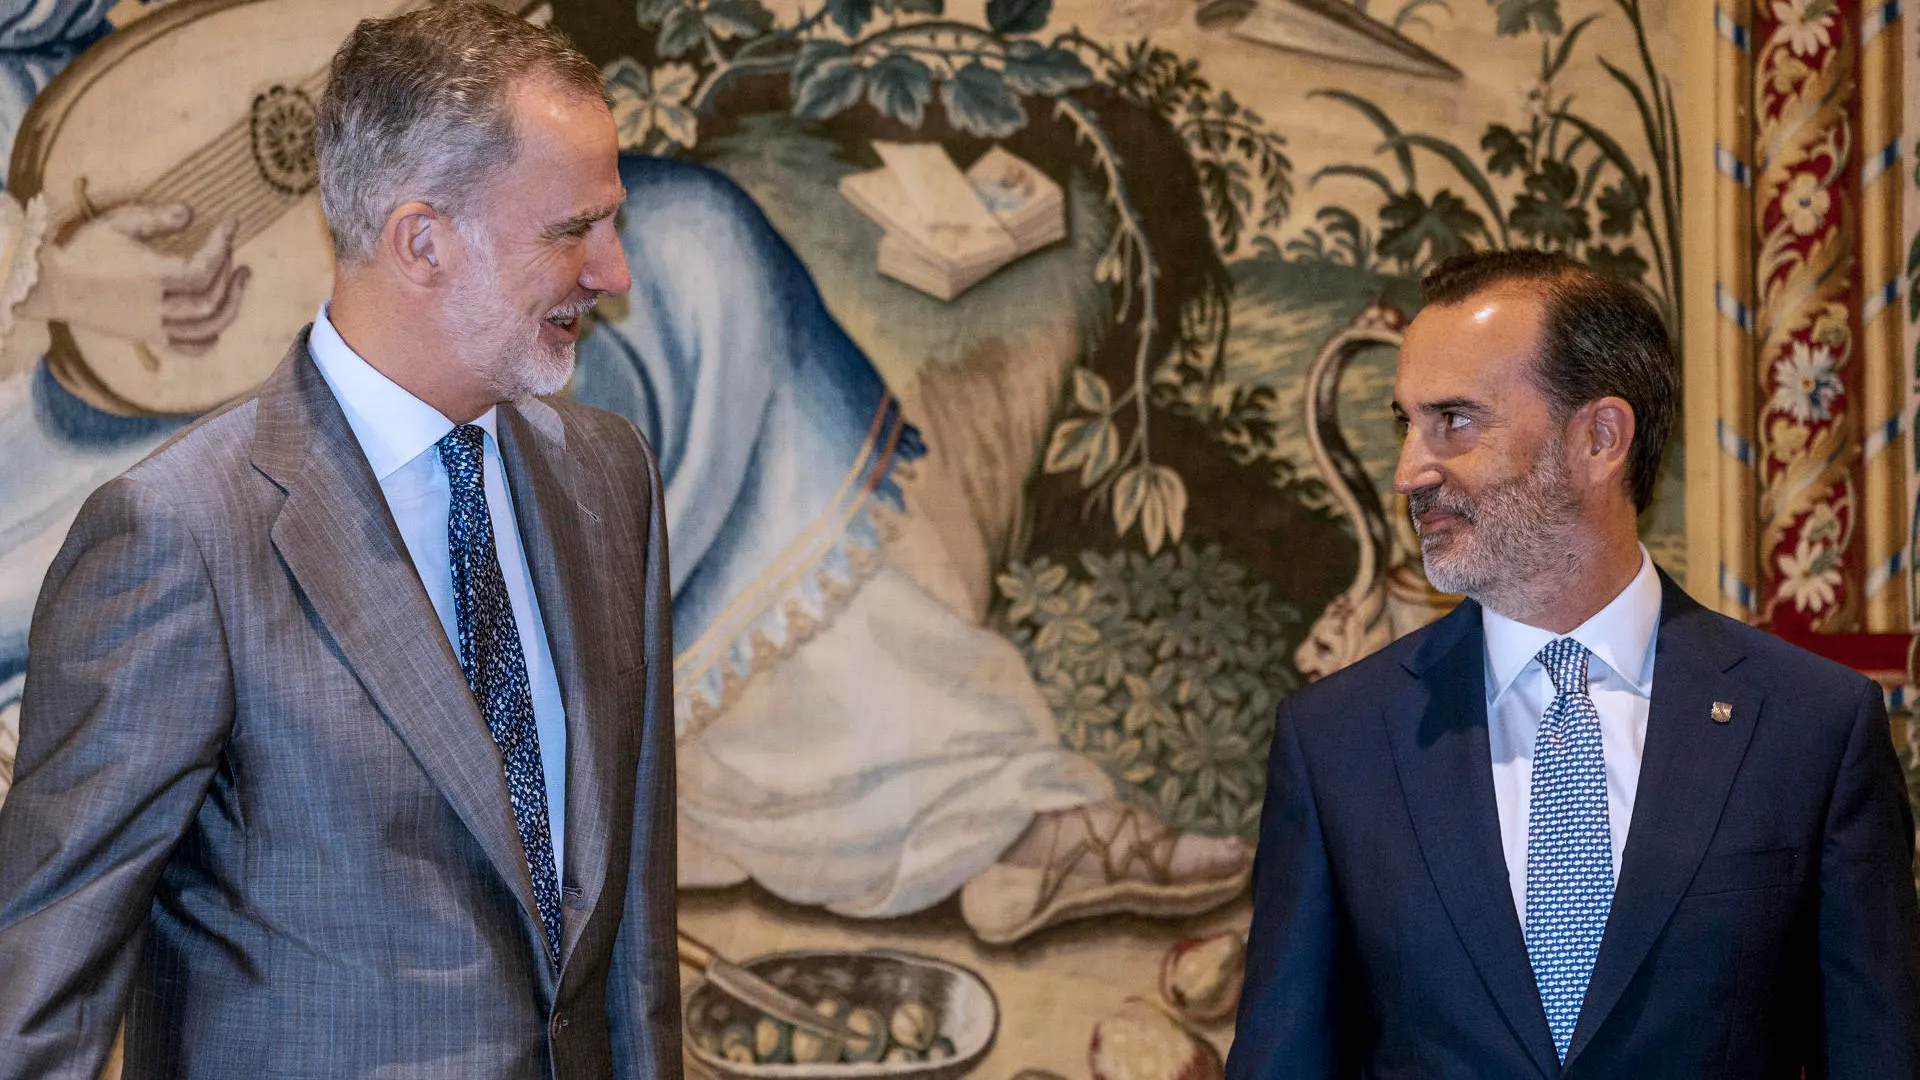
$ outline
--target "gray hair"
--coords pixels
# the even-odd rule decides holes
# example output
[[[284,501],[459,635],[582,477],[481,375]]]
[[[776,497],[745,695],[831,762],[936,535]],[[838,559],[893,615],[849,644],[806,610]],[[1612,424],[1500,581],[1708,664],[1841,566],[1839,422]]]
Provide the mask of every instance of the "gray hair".
[[[558,32],[536,26],[496,6],[471,0],[450,0],[390,18],[362,20],[332,58],[329,81],[316,108],[314,134],[322,207],[330,229],[337,262],[356,263],[371,259],[387,217],[396,206],[417,199],[458,220],[485,180],[514,161],[518,148],[509,94],[522,80],[539,77],[589,100],[606,101],[599,71]]]

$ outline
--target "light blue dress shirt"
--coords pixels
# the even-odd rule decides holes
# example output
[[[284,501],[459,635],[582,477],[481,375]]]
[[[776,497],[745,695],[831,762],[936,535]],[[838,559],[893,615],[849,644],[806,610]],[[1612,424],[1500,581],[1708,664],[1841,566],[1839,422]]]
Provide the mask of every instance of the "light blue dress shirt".
[[[324,303],[314,321],[309,342],[310,354],[339,404],[379,484],[402,539],[457,657],[459,649],[449,544],[450,484],[435,445],[455,426],[448,418],[383,375],[351,349],[332,326]],[[497,407],[473,421],[484,430],[484,488],[499,560],[526,663],[539,739],[556,870],[564,883],[566,735],[565,716],[548,639],[533,587],[496,434]]]
[[[1636,799],[1651,700],[1659,620],[1663,599],[1661,582],[1643,545],[1640,570],[1627,586],[1598,613],[1564,636],[1482,609],[1485,638],[1485,678],[1494,787],[1502,841],[1516,911],[1524,926],[1528,831],[1534,750],[1539,724],[1555,695],[1551,680],[1536,658],[1538,651],[1559,636],[1573,637],[1589,650],[1588,689],[1599,713],[1607,788],[1613,876],[1617,885]]]

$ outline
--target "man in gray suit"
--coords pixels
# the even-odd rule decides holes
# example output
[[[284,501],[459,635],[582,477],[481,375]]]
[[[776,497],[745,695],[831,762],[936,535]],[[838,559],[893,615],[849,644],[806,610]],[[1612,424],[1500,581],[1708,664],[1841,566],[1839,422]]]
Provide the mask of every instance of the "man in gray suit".
[[[337,252],[333,297],[258,392],[196,425],[90,498],[50,571],[33,620],[16,782],[0,814],[0,1078],[93,1077],[125,1007],[127,1077],[671,1077],[679,1075],[668,580],[659,478],[650,449],[626,420],[545,397],[566,383],[583,317],[600,294],[625,291],[629,278],[612,219],[622,200],[614,126],[595,69],[557,37],[482,5],[460,2],[359,26],[337,55],[316,122],[321,194]]]

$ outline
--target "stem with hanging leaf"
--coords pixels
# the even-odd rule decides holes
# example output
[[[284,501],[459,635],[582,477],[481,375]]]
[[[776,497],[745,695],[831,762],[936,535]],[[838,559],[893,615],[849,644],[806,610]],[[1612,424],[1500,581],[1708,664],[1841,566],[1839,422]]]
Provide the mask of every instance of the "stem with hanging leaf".
[[[1158,269],[1139,213],[1129,198],[1119,170],[1119,155],[1086,108],[1070,97],[1057,98],[1056,112],[1073,124],[1079,136],[1091,145],[1108,187],[1108,201],[1119,218],[1118,228],[1124,231],[1137,256],[1137,281],[1141,302],[1141,312],[1135,361],[1134,384],[1137,388],[1146,384],[1153,339],[1157,326],[1156,294],[1158,281]],[[1148,395],[1141,394],[1136,398],[1137,434],[1143,463],[1151,460],[1147,436],[1148,422]]]

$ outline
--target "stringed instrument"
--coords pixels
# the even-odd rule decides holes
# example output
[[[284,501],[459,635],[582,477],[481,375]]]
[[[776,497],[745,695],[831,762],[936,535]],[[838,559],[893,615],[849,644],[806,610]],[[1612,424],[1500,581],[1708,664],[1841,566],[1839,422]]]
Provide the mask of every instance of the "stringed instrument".
[[[51,243],[70,235],[78,225],[118,205],[185,203],[195,212],[187,229],[148,242],[163,254],[184,255],[198,250],[221,220],[238,219],[233,260],[252,274],[235,319],[210,349],[188,353],[156,341],[133,341],[55,322],[47,362],[56,380],[96,408],[120,415],[187,415],[199,413],[251,390],[279,363],[295,333],[312,318],[331,288],[331,242],[321,213],[312,140],[314,112],[333,53],[360,18],[394,15],[425,0],[178,0],[103,38],[76,58],[36,97],[23,120],[10,163],[8,187],[21,203],[44,191],[52,213]]]

